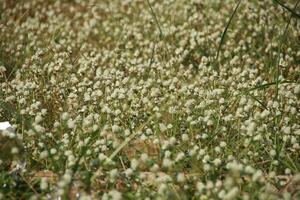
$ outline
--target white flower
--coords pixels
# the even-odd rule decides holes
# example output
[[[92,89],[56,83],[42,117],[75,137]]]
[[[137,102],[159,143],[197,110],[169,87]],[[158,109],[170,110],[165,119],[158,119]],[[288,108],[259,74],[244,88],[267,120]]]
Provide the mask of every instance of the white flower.
[[[46,190],[48,188],[48,184],[47,179],[43,177],[44,178],[41,178],[40,186],[41,190]]]
[[[276,156],[276,152],[273,148],[271,151],[270,149],[270,154],[272,157]]]
[[[294,93],[297,94],[299,94],[300,92],[300,85],[297,85],[294,89]]]
[[[118,174],[118,169],[112,169],[110,172],[110,178],[114,180],[115,179],[118,177],[119,173]]]
[[[48,151],[44,150],[46,151],[42,151],[40,154],[40,158],[43,159],[47,158],[48,156]]]
[[[67,122],[68,129],[69,128],[71,129],[75,128],[75,121],[71,119],[70,118]]]
[[[158,189],[158,193],[162,195],[167,191],[167,185],[163,183],[164,184],[160,184]]]
[[[177,181],[181,183],[185,181],[185,175],[183,173],[179,173],[178,175],[177,173]]]
[[[213,162],[215,166],[219,166],[220,165],[222,161],[218,158],[217,157],[214,161],[213,159]]]
[[[136,159],[132,159],[131,162],[131,168],[134,170],[136,170],[139,164],[139,161]]]
[[[120,129],[120,127],[119,126],[114,124],[112,127],[112,131],[115,133],[119,131]]]
[[[186,155],[182,152],[181,152],[177,154],[175,161],[178,162],[182,160],[185,156]]]
[[[69,113],[65,112],[64,112],[61,117],[62,120],[65,121],[69,118]]]
[[[129,177],[133,174],[133,170],[130,168],[129,168],[125,170],[125,173],[127,177]]]
[[[19,153],[19,149],[17,147],[13,147],[11,150],[11,153],[14,154],[18,154]]]
[[[110,196],[111,200],[121,200],[122,199],[122,195],[119,191],[115,190],[110,190],[112,191],[109,191],[108,195]]]
[[[57,150],[55,148],[51,148],[50,151],[50,152],[52,155],[56,154]]]
[[[170,159],[166,158],[164,158],[163,161],[162,166],[166,168],[167,168],[171,167],[173,163]]]
[[[68,184],[71,182],[72,178],[69,172],[67,172],[62,176],[64,177],[62,177],[64,182]]]
[[[35,123],[38,124],[43,121],[43,118],[41,114],[38,114],[35,118]]]
[[[156,164],[154,164],[150,169],[151,172],[157,172],[159,170],[159,166]]]
[[[260,170],[258,170],[253,174],[252,179],[254,182],[259,180],[262,176],[262,171]]]
[[[189,138],[188,134],[182,134],[182,140],[186,142],[190,139]]]
[[[140,157],[141,161],[145,163],[147,162],[149,158],[147,154],[146,153],[142,153]]]
[[[205,185],[201,182],[197,182],[196,186],[197,190],[201,193],[205,188]]]
[[[164,132],[168,129],[166,125],[161,123],[160,122],[159,127],[161,132]]]
[[[226,147],[227,143],[226,145],[226,142],[222,141],[221,143],[220,141],[220,147],[222,147],[222,148]]]
[[[238,187],[236,187],[232,188],[224,197],[224,200],[231,200],[236,199],[237,195],[238,195],[239,191]]]
[[[93,199],[89,196],[85,194],[84,194],[80,196],[79,199],[80,200],[91,200]],[[79,193],[76,194],[79,195]]]

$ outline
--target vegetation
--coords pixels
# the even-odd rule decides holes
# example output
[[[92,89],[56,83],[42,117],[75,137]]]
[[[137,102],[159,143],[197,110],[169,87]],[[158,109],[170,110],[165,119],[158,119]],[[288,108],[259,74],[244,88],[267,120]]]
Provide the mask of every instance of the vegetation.
[[[0,199],[101,199],[105,200],[136,199],[245,199],[300,199],[300,80],[300,2],[295,0],[267,0],[263,1],[223,0],[24,0],[17,1],[2,0],[0,4],[0,121],[8,121],[14,125],[15,133],[5,130],[0,133]]]

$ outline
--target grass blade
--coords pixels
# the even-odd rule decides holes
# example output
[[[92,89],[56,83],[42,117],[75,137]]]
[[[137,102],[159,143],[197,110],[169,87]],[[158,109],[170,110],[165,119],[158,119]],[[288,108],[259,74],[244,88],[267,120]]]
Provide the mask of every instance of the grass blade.
[[[233,13],[232,13],[230,18],[222,34],[220,43],[217,51],[216,60],[218,59],[221,48],[224,42],[227,31],[232,21],[232,20],[236,13],[240,5],[241,1],[242,0],[239,0],[235,8]]]
[[[268,110],[267,106],[261,101],[256,97],[253,95],[249,93],[246,94],[249,96],[260,104],[264,109]]]
[[[288,11],[292,14],[292,16],[296,17],[300,19],[300,14],[299,14],[294,10],[296,9],[292,9],[285,5],[285,4],[278,0],[273,0],[276,4],[280,5],[280,6]]]
[[[292,16],[294,15],[291,15],[287,23],[284,31],[281,37],[280,46],[278,48],[277,54],[278,56],[276,66],[276,85],[275,96],[275,100],[279,99],[278,98],[279,82],[279,78],[280,68],[279,70],[280,63],[279,65],[280,61],[280,52],[283,45],[283,40],[287,33],[288,28],[291,22]],[[294,7],[294,9],[295,11],[299,3],[299,0],[298,0]],[[276,1],[278,0],[274,0]]]
[[[157,17],[149,1],[150,0],[147,0],[148,5],[151,11],[151,13],[158,27],[160,33],[159,36],[161,39],[163,37],[163,33],[158,21]]]

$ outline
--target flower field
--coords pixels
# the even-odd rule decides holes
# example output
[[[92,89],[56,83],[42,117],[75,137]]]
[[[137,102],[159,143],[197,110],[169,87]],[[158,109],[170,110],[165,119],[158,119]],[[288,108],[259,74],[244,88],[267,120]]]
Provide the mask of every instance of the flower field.
[[[110,0],[0,0],[0,121],[12,124],[12,128],[0,130],[0,199],[78,199],[82,200],[95,199],[110,200],[133,199],[172,199],[185,200],[194,199],[255,200],[300,199],[300,0],[290,0]]]

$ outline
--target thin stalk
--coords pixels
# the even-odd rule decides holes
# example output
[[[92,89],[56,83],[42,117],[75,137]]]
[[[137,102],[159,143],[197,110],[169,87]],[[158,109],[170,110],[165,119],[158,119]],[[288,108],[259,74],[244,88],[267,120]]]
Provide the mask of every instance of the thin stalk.
[[[284,31],[281,37],[281,39],[280,44],[278,48],[277,55],[276,72],[276,79],[275,81],[276,85],[275,92],[275,96],[274,98],[277,102],[278,100],[279,85],[280,79],[279,81],[280,67],[280,57],[281,49],[283,45],[283,41],[285,36],[286,36],[288,28],[291,22],[291,20],[293,16],[293,14],[292,13],[287,23]],[[275,137],[275,144],[278,152],[280,147],[278,146],[280,143],[278,138],[278,134],[276,132]],[[278,127],[277,131],[279,131],[279,117],[280,117],[279,115],[275,117],[275,122],[274,122],[276,127]],[[300,0],[298,0],[295,5],[294,8],[295,11],[298,5]],[[277,0],[275,1],[278,2]]]
[[[240,5],[241,1],[242,0],[239,0],[235,8],[233,13],[232,13],[230,18],[222,34],[220,43],[217,51],[216,60],[218,59],[221,48],[224,42],[227,31],[232,21],[232,20],[236,13]]]
[[[161,39],[163,37],[163,33],[158,21],[157,17],[153,9],[151,4],[150,4],[149,0],[147,0],[148,5],[151,11],[151,13],[158,27],[160,33],[159,36]]]
[[[276,85],[275,100],[279,99],[278,98],[279,83],[279,79],[280,65],[279,66],[280,60],[280,52],[283,45],[283,39],[287,32],[289,26],[291,22],[291,20],[293,16],[292,13],[286,25],[284,32],[281,37],[281,42],[279,47],[278,48],[277,56],[278,55],[277,61],[276,72]],[[293,10],[297,10],[296,9],[299,3],[299,0],[298,0],[296,4],[295,5]]]
[[[273,0],[273,1],[285,9],[291,13],[291,16],[294,16],[300,19],[300,14],[295,11],[295,8],[293,9],[290,8],[280,1],[278,0]],[[298,2],[297,3],[298,5]]]

